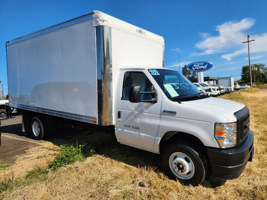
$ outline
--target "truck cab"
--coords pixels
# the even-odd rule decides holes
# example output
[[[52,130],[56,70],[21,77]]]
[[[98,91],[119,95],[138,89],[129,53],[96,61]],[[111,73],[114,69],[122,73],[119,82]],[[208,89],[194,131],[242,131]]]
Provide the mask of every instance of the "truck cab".
[[[197,185],[203,182],[207,176],[212,176],[227,179],[232,179],[238,177],[243,170],[248,160],[251,160],[253,155],[253,134],[249,129],[249,113],[247,107],[239,103],[227,100],[210,97],[196,89],[194,85],[177,71],[162,68],[158,69],[152,69],[130,68],[121,70],[118,82],[115,104],[115,131],[118,142],[141,149],[155,153],[162,154],[163,167],[170,176],[185,184]]]

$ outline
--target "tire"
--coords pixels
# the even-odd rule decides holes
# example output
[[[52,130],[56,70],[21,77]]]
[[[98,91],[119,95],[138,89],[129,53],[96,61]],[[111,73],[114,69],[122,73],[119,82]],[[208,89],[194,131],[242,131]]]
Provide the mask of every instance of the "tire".
[[[191,185],[196,186],[200,184],[205,180],[206,176],[206,170],[204,164],[201,159],[200,152],[197,148],[187,144],[182,144],[181,142],[179,143],[173,143],[166,147],[167,148],[163,151],[162,158],[162,162],[163,169],[167,174],[170,178],[177,180],[182,184],[187,185]]]
[[[46,125],[45,120],[44,118],[38,116],[34,116],[31,121],[30,127],[30,131],[31,135],[33,138],[38,140],[42,139],[46,136],[45,133],[45,129]]]
[[[7,114],[6,110],[0,110],[0,119],[6,119],[7,118]]]

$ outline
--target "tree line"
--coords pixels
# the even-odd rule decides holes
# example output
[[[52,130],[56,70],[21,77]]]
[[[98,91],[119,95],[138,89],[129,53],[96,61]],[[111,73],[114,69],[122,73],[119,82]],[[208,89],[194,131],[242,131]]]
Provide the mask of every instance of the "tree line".
[[[267,83],[267,67],[266,69],[265,64],[253,64],[252,66],[251,64],[252,74],[252,82],[256,84],[257,85]],[[240,82],[243,83],[250,83],[250,71],[249,66],[243,66],[242,69],[241,78]]]

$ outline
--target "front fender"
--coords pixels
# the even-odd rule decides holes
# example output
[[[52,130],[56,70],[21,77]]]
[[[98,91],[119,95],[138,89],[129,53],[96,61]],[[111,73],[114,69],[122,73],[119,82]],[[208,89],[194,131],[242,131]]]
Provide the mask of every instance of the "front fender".
[[[162,116],[160,121],[160,125],[158,134],[155,140],[154,147],[155,152],[160,152],[160,143],[161,141],[167,133],[172,132],[179,132],[186,133],[193,136],[197,138],[207,147],[212,147],[217,148],[219,147],[213,134],[214,132],[214,125],[212,122],[200,121],[188,119],[180,118],[173,116]]]

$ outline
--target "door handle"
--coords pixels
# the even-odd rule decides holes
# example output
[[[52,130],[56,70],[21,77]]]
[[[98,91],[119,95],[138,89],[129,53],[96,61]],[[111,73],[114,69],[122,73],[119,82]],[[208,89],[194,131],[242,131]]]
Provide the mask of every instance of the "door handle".
[[[119,118],[117,119],[121,119],[121,111],[118,111],[117,117]]]

